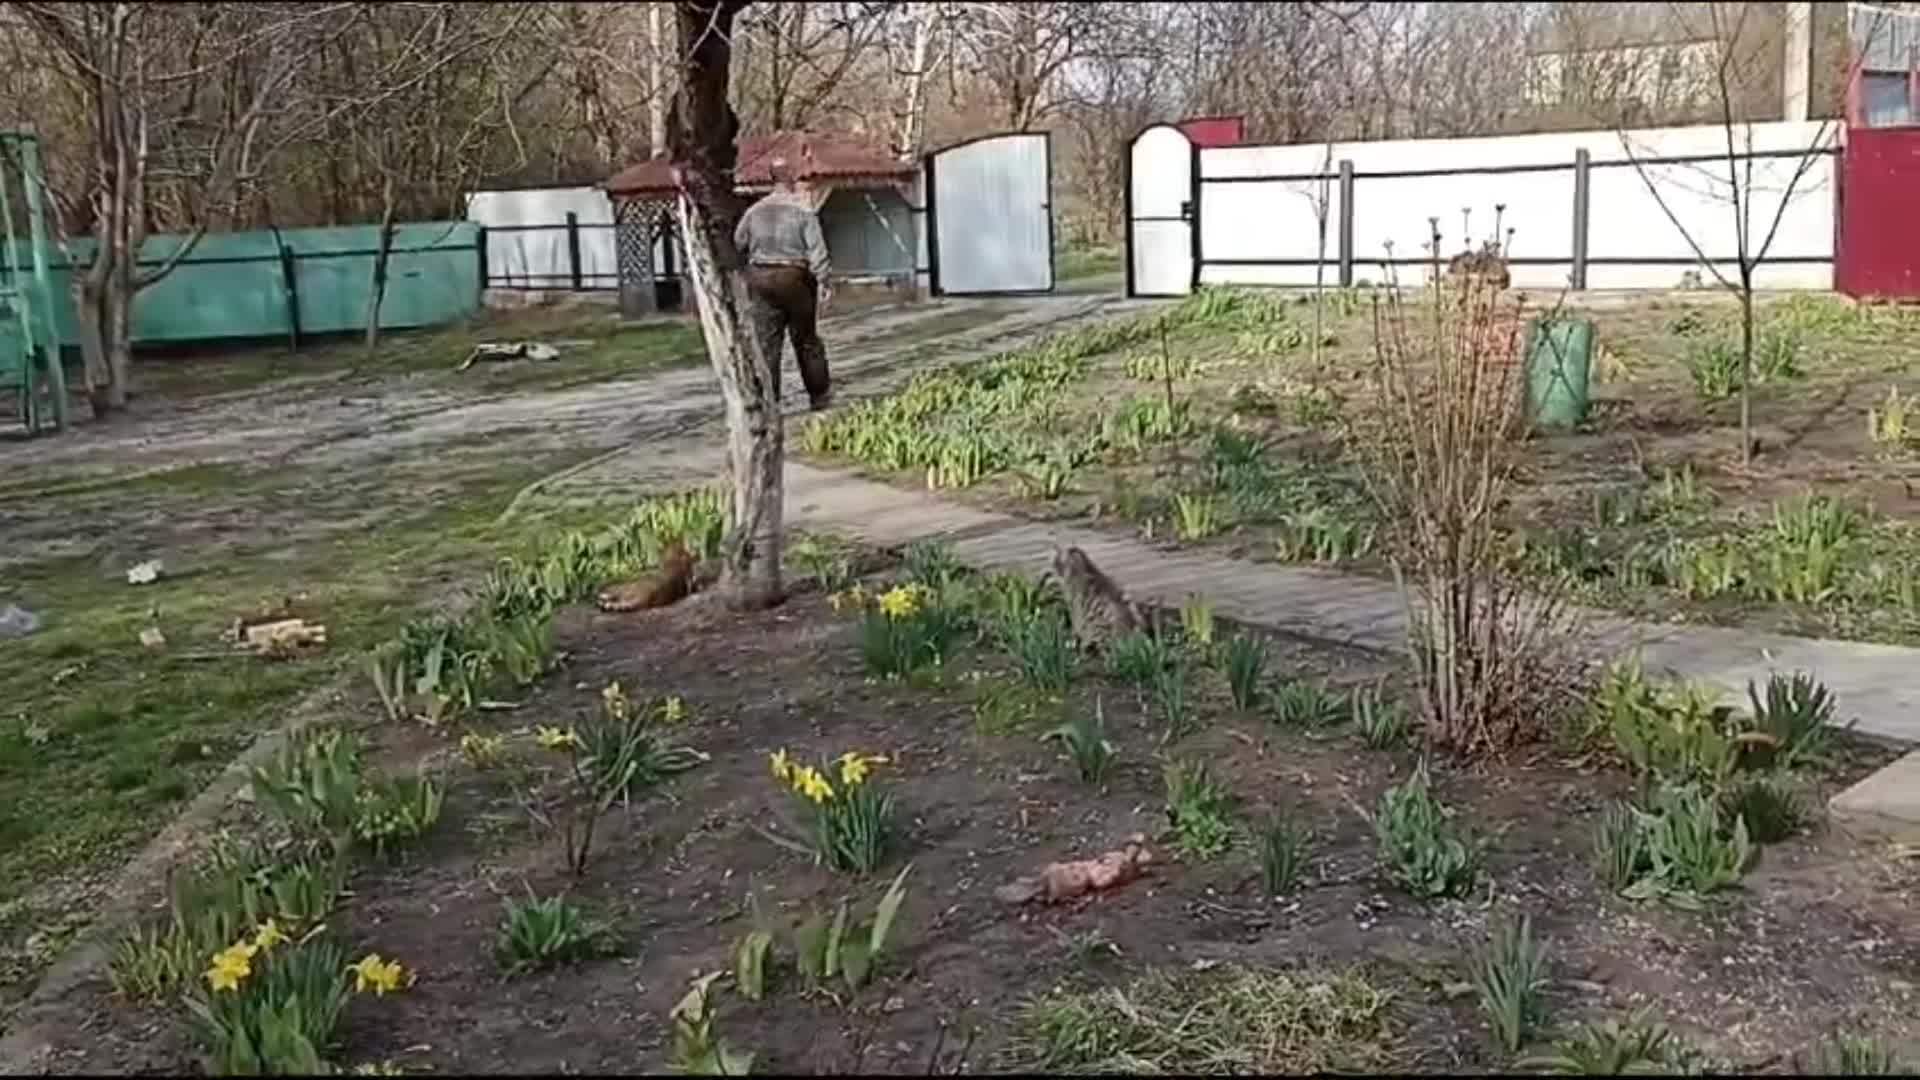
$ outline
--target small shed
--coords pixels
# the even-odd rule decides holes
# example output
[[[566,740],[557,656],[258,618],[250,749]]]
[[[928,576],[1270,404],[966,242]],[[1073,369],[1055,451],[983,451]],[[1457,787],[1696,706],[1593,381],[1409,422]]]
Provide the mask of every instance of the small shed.
[[[898,159],[887,150],[852,137],[800,131],[781,131],[741,140],[737,148],[736,190],[743,198],[754,199],[772,190],[771,162],[783,157],[813,192],[831,259],[835,286],[879,286],[891,290],[913,290],[919,258],[915,219],[921,169],[915,163]],[[685,259],[673,234],[674,185],[671,165],[664,155],[622,169],[602,185],[613,204],[617,231],[622,308],[629,311],[680,307],[679,271]]]

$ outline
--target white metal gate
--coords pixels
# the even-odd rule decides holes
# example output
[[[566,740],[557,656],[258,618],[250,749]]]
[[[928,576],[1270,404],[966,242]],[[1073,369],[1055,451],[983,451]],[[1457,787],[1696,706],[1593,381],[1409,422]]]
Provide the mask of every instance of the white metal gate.
[[[1042,132],[988,136],[933,152],[924,161],[928,205],[931,288],[935,295],[1043,293],[1054,287],[1050,136]]]
[[[1136,137],[1130,149],[1127,196],[1128,295],[1140,296],[1183,296],[1191,292],[1195,278],[1194,239],[1198,231],[1195,183],[1195,153],[1190,138],[1176,127],[1155,124]]]

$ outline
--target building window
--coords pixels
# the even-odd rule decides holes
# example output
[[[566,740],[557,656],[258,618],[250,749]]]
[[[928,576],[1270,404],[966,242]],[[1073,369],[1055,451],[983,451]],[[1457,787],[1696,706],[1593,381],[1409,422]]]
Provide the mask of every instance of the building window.
[[[1870,128],[1912,125],[1920,122],[1912,96],[1912,80],[1908,72],[1862,72],[1860,83],[1860,101],[1862,125]]]

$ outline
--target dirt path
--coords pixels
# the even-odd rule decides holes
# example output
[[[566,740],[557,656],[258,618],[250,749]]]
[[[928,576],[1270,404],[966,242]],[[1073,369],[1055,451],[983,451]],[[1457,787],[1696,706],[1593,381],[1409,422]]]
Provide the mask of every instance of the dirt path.
[[[339,464],[358,458],[414,449],[440,440],[526,426],[537,429],[515,434],[545,445],[589,439],[606,445],[673,432],[690,417],[716,410],[710,371],[698,367],[559,390],[482,398],[462,397],[420,378],[397,378],[374,384],[342,385],[340,379],[290,380],[259,389],[219,395],[107,425],[83,425],[68,435],[10,445],[7,458],[20,469],[36,473],[127,467],[133,461],[141,470],[187,463],[258,462]],[[862,391],[920,357],[947,359],[1023,337],[1056,322],[1083,317],[1116,303],[1105,295],[956,301],[865,310],[828,319],[824,327],[838,377]],[[925,342],[901,355],[898,343],[931,319],[969,311],[980,311],[983,321],[974,328]],[[797,393],[797,376],[788,380],[790,393]]]

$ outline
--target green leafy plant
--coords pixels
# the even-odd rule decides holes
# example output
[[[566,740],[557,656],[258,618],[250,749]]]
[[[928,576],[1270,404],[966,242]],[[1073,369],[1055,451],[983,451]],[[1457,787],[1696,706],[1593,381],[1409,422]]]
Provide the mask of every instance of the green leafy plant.
[[[1232,844],[1233,832],[1230,817],[1233,799],[1227,789],[1211,772],[1203,761],[1172,762],[1165,767],[1166,813],[1174,834],[1173,846],[1184,858],[1209,859],[1224,853]]]
[[[1350,719],[1366,746],[1375,749],[1388,749],[1399,745],[1407,738],[1408,722],[1405,713],[1397,704],[1384,700],[1381,685],[1359,689],[1350,695],[1348,705]]]
[[[361,776],[360,742],[356,737],[336,729],[323,729],[296,736],[267,763],[252,770],[252,788],[264,806],[277,815],[296,837],[308,841],[326,841],[344,849],[360,816]]]
[[[140,925],[131,930],[118,944],[108,966],[109,982],[115,993],[130,1000],[154,1002],[162,1000],[196,976],[202,953],[190,937],[174,926]]]
[[[1752,713],[1749,725],[1741,740],[1741,763],[1763,768],[1777,765],[1786,768],[1823,761],[1836,728],[1833,722],[1835,703],[1827,688],[1807,674],[1798,672],[1789,677],[1776,673],[1768,676],[1764,700],[1751,680],[1747,686]]]
[[[607,934],[604,928],[590,922],[583,911],[562,894],[541,898],[529,891],[525,902],[507,899],[495,951],[499,965],[510,976],[563,966],[601,954],[607,946]]]
[[[1701,782],[1714,787],[1725,781],[1737,764],[1738,744],[1727,734],[1733,709],[1716,703],[1713,691],[1688,685],[1658,686],[1646,679],[1636,660],[1612,667],[1603,678],[1593,705],[1593,724],[1610,732],[1615,747],[1627,764],[1642,778],[1680,783]]]
[[[603,687],[600,715],[577,730],[577,745],[567,747],[574,752],[581,772],[595,790],[616,792],[619,798],[629,798],[637,791],[647,791],[708,761],[708,754],[674,742],[664,729],[669,706],[659,702],[634,703],[618,681]]]
[[[1261,683],[1267,659],[1265,649],[1259,640],[1249,635],[1238,635],[1225,646],[1222,660],[1231,695],[1236,708],[1250,710],[1258,705],[1261,692]]]
[[[1615,804],[1604,810],[1596,820],[1593,832],[1593,849],[1592,864],[1596,877],[1604,887],[1617,892],[1625,889],[1638,879],[1647,863],[1646,838],[1638,818],[1629,804]]]
[[[1506,920],[1494,928],[1489,944],[1475,955],[1472,966],[1473,980],[1482,1008],[1499,1043],[1509,1054],[1517,1052],[1544,1015],[1543,993],[1546,985],[1546,950],[1544,944],[1533,939],[1530,918],[1524,914],[1517,920]]]
[[[1108,648],[1108,668],[1117,678],[1133,683],[1151,685],[1178,659],[1169,644],[1156,635],[1146,631],[1138,631],[1116,638]]]
[[[940,587],[960,577],[965,570],[950,545],[935,541],[914,541],[904,549],[902,556],[906,571],[911,581],[931,587]]]
[[[817,912],[795,931],[796,960],[801,974],[815,984],[840,976],[850,991],[858,992],[885,958],[893,928],[906,895],[906,879],[911,869],[910,865],[901,870],[876,905],[871,920],[866,922],[864,935],[861,927],[850,923],[850,909],[847,901],[841,900],[830,922],[825,915]]]
[[[942,593],[921,583],[899,585],[878,597],[874,605],[863,610],[860,639],[863,661],[870,674],[883,677],[900,677],[943,663],[949,652],[967,631],[961,612],[947,603]]]
[[[887,762],[887,758],[850,751],[842,755],[831,765],[810,766],[793,763],[782,750],[769,759],[773,777],[787,786],[810,820],[809,849],[817,863],[838,871],[865,874],[877,869],[890,851],[895,837],[894,796],[869,780],[874,767]]]
[[[768,932],[757,930],[748,933],[736,948],[735,967],[736,985],[744,996],[753,1001],[761,1000],[764,995],[768,955],[772,940]]]
[[[1642,899],[1658,897],[1685,905],[1696,902],[1699,897],[1737,884],[1754,853],[1745,821],[1736,817],[1729,828],[1715,799],[1694,786],[1664,786],[1655,791],[1649,809],[1634,811],[1644,837],[1647,871],[1624,892],[1631,898]]]
[[[438,821],[444,802],[444,789],[437,781],[423,773],[412,777],[396,779],[384,778],[367,783],[360,791],[356,803],[352,834],[356,840],[372,847],[376,854],[385,854],[397,847],[413,843],[426,834]]]
[[[1325,564],[1352,562],[1365,558],[1375,547],[1376,533],[1372,525],[1345,515],[1329,506],[1316,506],[1307,510],[1285,513],[1278,521],[1275,534],[1275,554],[1282,561],[1308,561]]]
[[[268,948],[258,948],[246,957],[239,980],[228,989],[197,989],[184,1002],[209,1050],[208,1070],[216,1075],[316,1075],[326,1071],[326,1055],[349,994],[344,955],[339,947],[320,935]]]
[[[1411,894],[1422,899],[1463,895],[1477,878],[1477,853],[1460,835],[1451,812],[1433,796],[1427,768],[1423,762],[1408,780],[1385,791],[1374,822],[1382,859],[1391,877]]]
[[[1866,419],[1869,437],[1872,442],[1886,450],[1897,452],[1906,450],[1920,440],[1920,427],[1915,424],[1916,408],[1913,396],[1903,396],[1897,387],[1889,386],[1887,395],[1878,408],[1868,408]]]
[[[711,986],[724,972],[713,972],[694,980],[691,988],[669,1013],[673,1028],[672,1043],[668,1059],[669,1068],[674,1072],[690,1075],[744,1076],[750,1074],[755,1058],[754,1052],[738,1050],[715,1032],[715,1009],[711,999]]]
[[[1092,786],[1103,786],[1116,756],[1116,749],[1106,737],[1103,704],[1097,699],[1092,713],[1079,712],[1069,721],[1049,731],[1045,737],[1049,740],[1058,740],[1066,747],[1081,781]]]
[[[1745,825],[1751,840],[1762,845],[1780,842],[1804,828],[1810,816],[1807,806],[1786,777],[1769,775],[1743,778],[1735,782],[1723,797],[1725,811]]]
[[[1259,854],[1262,885],[1268,896],[1278,896],[1290,892],[1298,886],[1308,858],[1311,841],[1311,833],[1286,815],[1276,814],[1263,823],[1258,834]]]
[[[1864,1076],[1891,1075],[1913,1075],[1918,1067],[1901,1061],[1893,1051],[1878,1039],[1849,1033],[1829,1034],[1822,1039],[1809,1060],[1796,1062],[1799,1068],[1806,1075]]]
[[[1614,1019],[1602,1024],[1580,1024],[1555,1042],[1555,1053],[1523,1060],[1517,1064],[1519,1068],[1540,1070],[1557,1075],[1648,1075],[1669,1072],[1677,1065],[1678,1049],[1669,1030],[1643,1013],[1637,1013],[1624,1023]]]
[[[1221,532],[1224,526],[1222,509],[1218,500],[1211,493],[1178,493],[1173,500],[1176,537],[1182,541],[1191,543],[1205,540]]]
[[[1332,694],[1317,685],[1301,681],[1285,680],[1278,684],[1271,693],[1269,703],[1270,714],[1275,722],[1285,726],[1304,728],[1314,728],[1337,723],[1348,715],[1349,709],[1347,703],[1337,695]]]
[[[492,658],[517,687],[530,686],[554,667],[555,653],[550,614],[529,612],[496,619],[485,625],[481,633]]]
[[[666,722],[666,708],[636,708],[616,682],[603,689],[601,716],[581,729],[538,725],[533,736],[537,744],[564,760],[562,766],[541,768],[520,783],[520,801],[532,820],[560,841],[568,868],[576,877],[585,873],[600,818],[617,802],[630,798],[635,789],[648,789],[707,760],[699,751],[673,744],[657,725]]]
[[[824,593],[835,593],[849,586],[854,580],[853,559],[845,550],[818,537],[804,534],[788,544],[784,553],[801,575],[812,582]]]
[[[1070,626],[1063,614],[1050,610],[1045,610],[1003,623],[1002,638],[1024,680],[1034,687],[1053,693],[1064,693],[1072,681],[1077,654]]]
[[[1189,643],[1204,652],[1211,649],[1215,643],[1217,634],[1217,622],[1212,602],[1202,594],[1195,593],[1189,595],[1183,602],[1180,612],[1183,637]]]
[[[1153,710],[1159,715],[1163,725],[1162,741],[1171,742],[1191,733],[1195,722],[1195,715],[1189,696],[1189,678],[1186,665],[1176,661],[1161,669],[1152,677],[1151,689]]]

